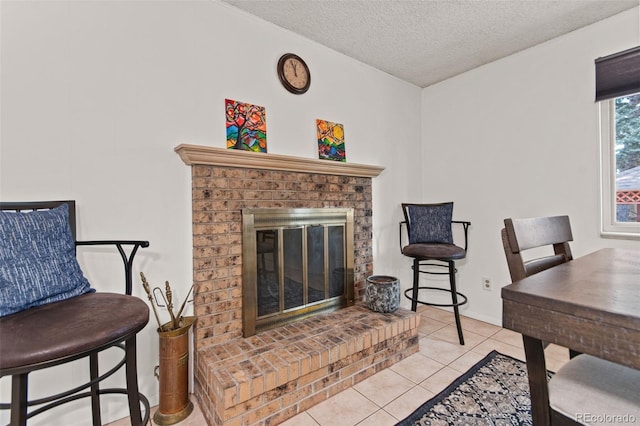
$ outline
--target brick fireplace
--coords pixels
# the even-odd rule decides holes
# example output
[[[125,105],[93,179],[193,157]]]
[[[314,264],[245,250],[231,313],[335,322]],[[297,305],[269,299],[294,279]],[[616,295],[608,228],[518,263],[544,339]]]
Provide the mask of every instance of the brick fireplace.
[[[195,394],[209,425],[278,424],[417,351],[418,315],[402,309],[390,314],[373,313],[361,304],[365,279],[372,274],[372,178],[383,172],[381,167],[325,161],[181,144],[175,150],[192,171],[193,259],[195,292],[194,309],[197,320],[194,329],[195,343],[194,354]],[[242,338],[242,208],[323,208],[327,207],[352,208],[354,212],[354,292],[356,304],[332,313],[325,313],[246,338]]]

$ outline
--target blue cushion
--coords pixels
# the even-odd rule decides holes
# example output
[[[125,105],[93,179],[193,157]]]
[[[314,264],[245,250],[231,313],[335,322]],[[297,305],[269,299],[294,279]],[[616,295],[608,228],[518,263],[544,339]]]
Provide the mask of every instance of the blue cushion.
[[[424,243],[440,243],[453,244],[451,225],[452,218],[453,202],[448,203],[416,205],[408,205],[407,210],[409,222],[409,244]]]
[[[94,291],[83,274],[75,257],[75,245],[68,220],[68,206],[64,204],[54,209],[28,212],[0,211],[0,317],[33,307],[74,297],[85,293]]]

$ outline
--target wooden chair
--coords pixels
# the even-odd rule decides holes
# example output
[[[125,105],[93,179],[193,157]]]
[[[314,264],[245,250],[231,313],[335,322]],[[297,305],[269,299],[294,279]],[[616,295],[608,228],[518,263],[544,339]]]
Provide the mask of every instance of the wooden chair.
[[[0,317],[0,377],[12,376],[11,403],[0,404],[1,409],[11,409],[11,426],[26,425],[28,419],[47,410],[81,398],[90,397],[92,409],[92,425],[101,425],[100,394],[127,394],[132,426],[147,424],[149,417],[149,401],[138,390],[136,358],[136,335],[147,325],[149,313],[148,306],[139,298],[132,296],[132,262],[139,247],[148,247],[148,241],[111,240],[107,241],[75,241],[75,201],[54,201],[49,202],[1,202],[0,207],[8,221],[16,220],[20,223],[29,213],[68,211],[68,220],[70,228],[69,247],[77,246],[111,245],[116,247],[123,261],[125,272],[125,283],[124,294],[102,293],[91,291],[65,299],[28,308]],[[30,372],[89,357],[89,382],[50,397],[28,401],[28,377]],[[112,346],[124,350],[123,359],[103,375],[99,375],[98,354]],[[100,389],[100,382],[118,371],[124,364],[126,371],[126,389]],[[5,241],[0,241],[0,247],[7,251],[7,240],[14,238],[5,221],[5,228],[0,234]],[[0,256],[0,265],[4,274],[9,263]],[[146,407],[143,418],[140,404]],[[27,407],[40,406],[29,412]],[[125,247],[131,252],[126,255]],[[5,211],[13,211],[14,216]],[[38,228],[36,234],[42,233]]]
[[[512,281],[514,282],[557,265],[573,260],[569,242],[573,240],[569,216],[563,216],[528,218],[510,218],[504,219],[504,227],[501,232],[504,250]],[[526,251],[545,247],[553,248],[553,255],[547,255],[540,257],[527,258]],[[569,349],[570,357],[578,356],[578,352]]]
[[[595,357],[570,350],[570,359],[547,383],[544,350],[546,343],[540,344],[538,340],[522,335],[527,360],[536,359],[543,372],[531,368],[532,363],[527,363],[529,377],[537,383],[542,380],[544,392],[536,397],[546,402],[544,411],[549,417],[544,424],[563,425],[580,425],[579,416],[593,414],[629,413],[634,406],[624,399],[625,392],[640,392],[640,372]],[[568,242],[573,241],[569,216],[546,217],[517,219],[508,218],[503,221],[505,226],[501,231],[502,240],[511,277],[514,282],[574,259]],[[522,254],[530,249],[534,251],[546,246],[553,248],[553,254],[547,253],[533,257]]]
[[[573,259],[569,243],[573,240],[569,216],[556,216],[554,217],[547,217],[516,219],[508,218],[504,220],[504,227],[501,232],[504,249],[512,281],[517,281],[534,274]],[[553,247],[554,254],[552,255],[525,260],[525,251],[545,246]]]
[[[460,345],[465,345],[458,307],[467,303],[467,297],[456,289],[456,271],[455,262],[466,257],[468,241],[468,230],[470,222],[452,220],[453,202],[433,204],[421,204],[403,203],[402,207],[405,220],[400,222],[400,248],[403,255],[413,258],[413,286],[404,292],[406,298],[412,301],[412,310],[416,312],[418,304],[441,307],[453,307]],[[450,288],[444,288],[425,286],[419,286],[419,278],[420,274],[448,275]],[[451,294],[452,303],[436,303],[419,298],[419,290],[443,291]],[[464,230],[464,247],[454,245],[452,230],[453,223],[459,226]],[[409,240],[409,244],[403,245],[402,227],[406,227]],[[440,267],[446,268],[446,272],[438,272],[434,269]]]

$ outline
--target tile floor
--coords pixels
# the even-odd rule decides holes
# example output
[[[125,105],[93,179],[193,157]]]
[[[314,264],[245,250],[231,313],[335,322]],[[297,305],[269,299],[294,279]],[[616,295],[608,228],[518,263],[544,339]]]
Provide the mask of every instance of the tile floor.
[[[462,317],[465,345],[459,345],[453,314],[444,310],[421,306],[420,343],[419,352],[388,368],[283,423],[282,426],[392,426],[410,414],[423,403],[435,395],[494,349],[504,354],[524,360],[521,336],[509,330],[466,317]],[[546,350],[547,367],[554,372],[569,359],[568,350],[551,344]],[[176,426],[207,426],[205,421],[196,403],[194,412]],[[130,424],[126,417],[108,426],[122,426]]]

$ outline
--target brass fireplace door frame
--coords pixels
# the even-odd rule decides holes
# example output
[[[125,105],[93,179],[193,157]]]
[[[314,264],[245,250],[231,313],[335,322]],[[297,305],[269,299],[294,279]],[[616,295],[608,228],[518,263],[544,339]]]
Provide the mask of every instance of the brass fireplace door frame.
[[[336,310],[354,304],[354,208],[302,208],[290,209],[268,208],[261,209],[249,208],[242,209],[243,241],[242,277],[243,329],[243,336],[248,337],[253,335],[257,332],[289,323],[316,313]],[[293,309],[280,312],[277,316],[258,319],[257,270],[257,248],[256,231],[279,229],[281,234],[283,229],[291,227],[312,226],[344,225],[344,236],[345,278],[346,282],[345,293],[342,297],[336,297]]]

